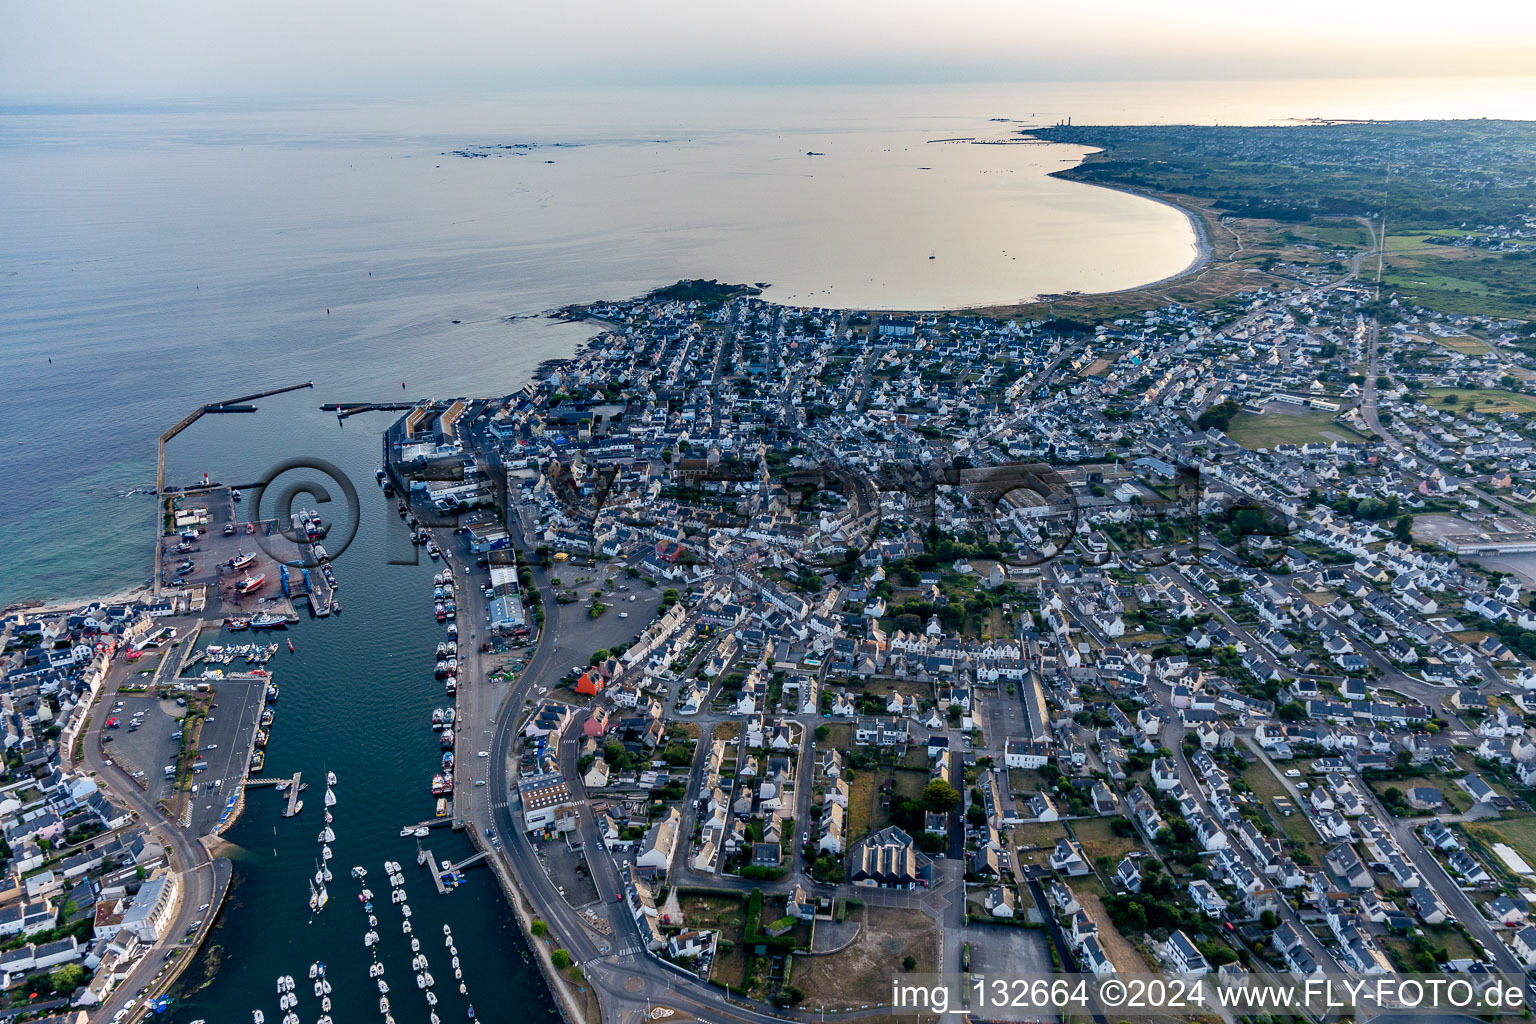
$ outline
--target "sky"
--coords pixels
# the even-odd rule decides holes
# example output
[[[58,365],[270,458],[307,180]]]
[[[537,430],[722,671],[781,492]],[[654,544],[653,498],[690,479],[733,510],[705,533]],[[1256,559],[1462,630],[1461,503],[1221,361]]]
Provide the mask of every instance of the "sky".
[[[263,0],[251,4],[200,0],[0,0],[0,104],[37,98],[158,99],[273,94],[418,93],[530,85],[915,83],[1167,79],[1508,76],[1533,73],[1536,63],[1536,4],[1523,0],[1288,0],[1283,5],[1246,0],[1097,0],[1069,3],[1028,0],[602,0]]]

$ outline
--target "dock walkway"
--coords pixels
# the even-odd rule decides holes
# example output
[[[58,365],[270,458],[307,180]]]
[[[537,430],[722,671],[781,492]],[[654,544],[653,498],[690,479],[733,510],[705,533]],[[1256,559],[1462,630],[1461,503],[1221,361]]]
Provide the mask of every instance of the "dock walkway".
[[[300,796],[301,790],[301,773],[297,772],[291,777],[288,793],[287,805],[283,817],[293,817],[298,813],[301,806]]]

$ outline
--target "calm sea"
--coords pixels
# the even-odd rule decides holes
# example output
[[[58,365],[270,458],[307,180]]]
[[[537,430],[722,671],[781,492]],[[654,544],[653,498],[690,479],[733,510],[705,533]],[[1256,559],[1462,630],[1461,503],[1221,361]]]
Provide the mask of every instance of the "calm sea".
[[[345,616],[293,630],[299,651],[277,663],[284,694],[268,762],[274,773],[339,771],[337,866],[406,861],[419,925],[443,990],[440,923],[453,924],[482,1019],[497,1020],[490,994],[539,990],[507,912],[484,872],[446,900],[428,893],[398,827],[431,814],[427,782],[437,754],[425,717],[442,696],[431,675],[430,569],[383,565],[388,514],[372,481],[382,417],[336,422],[318,403],[508,392],[545,359],[566,355],[589,331],[540,316],[560,304],[635,294],[685,276],[771,283],[770,299],[883,308],[950,307],[1138,285],[1178,272],[1193,258],[1193,234],[1180,214],[1162,205],[1045,177],[1081,157],[1076,147],[973,144],[1010,139],[1021,125],[1055,123],[1281,123],[1293,118],[1536,117],[1536,81],[1302,82],[1039,84],[984,88],[598,92],[463,98],[450,102],[307,102],[0,108],[0,413],[1,601],[110,592],[146,579],[154,514],[150,498],[124,492],[153,484],[153,438],[197,404],[310,379],[316,390],[264,401],[257,416],[209,417],[173,444],[169,479],[250,477],[288,454],[328,458],[355,475],[366,510],[359,539],[339,565]],[[259,793],[230,838],[242,848],[233,901],[193,979],[213,978],[173,1012],[174,1019],[243,1020],[257,1006],[277,1020],[273,978],[331,961],[339,1024],[377,1019],[351,886],[339,878],[336,903],[311,925],[305,904],[318,818],[286,823]],[[407,985],[400,1004],[416,1000],[393,907],[380,915],[391,978]]]

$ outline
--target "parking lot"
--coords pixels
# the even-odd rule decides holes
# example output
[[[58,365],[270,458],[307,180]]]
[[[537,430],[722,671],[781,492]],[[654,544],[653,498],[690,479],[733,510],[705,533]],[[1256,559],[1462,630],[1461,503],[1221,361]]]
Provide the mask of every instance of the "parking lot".
[[[581,598],[577,603],[560,605],[560,625],[553,641],[563,650],[569,647],[571,665],[584,664],[592,652],[630,642],[651,623],[660,604],[665,585],[651,586],[641,579],[627,577],[620,566],[600,564],[597,568],[564,564],[552,568],[550,578],[561,595],[573,587]],[[592,591],[601,588],[600,602],[607,607],[597,619],[588,618]],[[565,667],[565,660],[557,660],[556,667]]]
[[[208,767],[194,774],[191,825],[192,834],[201,835],[211,833],[218,823],[228,799],[243,782],[256,729],[264,702],[266,679],[225,678],[217,683],[212,705],[200,731],[197,755]]]
[[[1004,925],[973,924],[966,929],[965,939],[971,946],[971,970],[974,974],[1007,977],[1047,977],[1054,973],[1046,933],[1043,929],[1030,929]]]
[[[186,709],[177,705],[174,700],[162,700],[148,696],[124,695],[108,707],[103,724],[103,754],[143,783],[150,798],[158,802],[169,794],[171,781],[164,776],[164,766],[173,765],[180,748],[180,738],[172,738],[181,728]],[[110,727],[113,720],[119,722],[116,728]]]

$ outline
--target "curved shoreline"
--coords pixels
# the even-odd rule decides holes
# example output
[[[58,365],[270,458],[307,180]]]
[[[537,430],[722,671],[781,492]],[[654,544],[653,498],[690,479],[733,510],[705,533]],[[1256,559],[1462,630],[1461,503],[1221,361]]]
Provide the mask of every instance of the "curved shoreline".
[[[1119,192],[1139,197],[1175,210],[1182,214],[1190,224],[1195,238],[1195,254],[1191,262],[1180,271],[1141,285],[1101,292],[1078,292],[1076,297],[1109,296],[1154,287],[1189,277],[1205,267],[1211,261],[1211,243],[1204,217],[1161,194],[1128,187],[1116,186],[1067,178],[1061,178],[1077,184]]]

